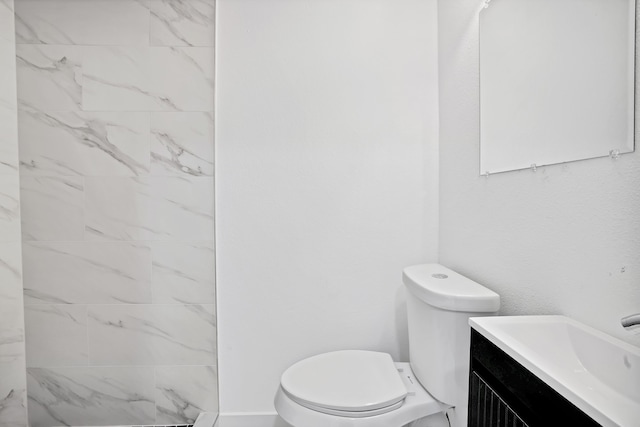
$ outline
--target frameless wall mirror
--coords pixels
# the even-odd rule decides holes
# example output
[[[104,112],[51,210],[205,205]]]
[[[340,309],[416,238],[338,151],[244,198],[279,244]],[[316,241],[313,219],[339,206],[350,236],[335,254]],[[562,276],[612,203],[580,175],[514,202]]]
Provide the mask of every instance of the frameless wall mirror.
[[[635,40],[636,0],[488,0],[480,15],[480,104],[481,146],[480,174],[493,173],[597,157],[634,152]]]

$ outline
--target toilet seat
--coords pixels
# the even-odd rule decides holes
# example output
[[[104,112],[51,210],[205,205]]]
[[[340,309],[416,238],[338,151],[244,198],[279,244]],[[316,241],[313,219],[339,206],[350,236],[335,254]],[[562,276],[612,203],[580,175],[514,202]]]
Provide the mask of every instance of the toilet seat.
[[[364,411],[357,411],[341,410],[323,407],[296,400],[293,396],[288,395],[292,400],[301,405],[312,410],[322,413],[339,417],[363,418],[383,414],[395,410],[401,407],[404,401],[401,401],[389,406],[377,409]],[[284,391],[285,395],[286,391]]]
[[[314,410],[340,416],[371,416],[387,412],[399,408],[407,394],[407,390],[389,354],[371,351],[347,350],[321,354],[299,361],[284,372],[281,378],[281,386],[290,398],[302,405]]]
[[[419,384],[412,371],[409,363],[392,363],[398,375],[405,386],[407,392],[404,399],[394,404],[392,408],[385,407],[386,411],[376,414],[372,411],[339,411],[340,415],[331,414],[327,408],[321,408],[313,409],[290,396],[283,388],[282,383],[277,392],[274,403],[278,413],[286,422],[295,427],[401,427],[412,421],[431,415],[442,418],[443,411],[450,407],[441,403],[436,400]]]

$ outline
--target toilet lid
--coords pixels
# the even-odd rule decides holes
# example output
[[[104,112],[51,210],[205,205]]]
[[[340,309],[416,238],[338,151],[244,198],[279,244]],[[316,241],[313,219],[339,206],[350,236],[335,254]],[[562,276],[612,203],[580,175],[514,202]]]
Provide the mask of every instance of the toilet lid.
[[[407,390],[389,354],[377,352],[354,350],[348,350],[321,354],[299,361],[284,372],[281,379],[281,385],[285,392],[294,399],[307,406],[343,411],[369,411],[387,407],[402,401],[407,394]]]

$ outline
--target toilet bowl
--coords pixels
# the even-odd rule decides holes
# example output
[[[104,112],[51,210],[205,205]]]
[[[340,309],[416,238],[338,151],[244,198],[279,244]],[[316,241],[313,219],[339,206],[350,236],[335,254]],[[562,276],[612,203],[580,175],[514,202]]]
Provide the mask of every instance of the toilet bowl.
[[[465,411],[468,387],[469,345],[470,337],[468,317],[494,314],[499,309],[499,296],[485,287],[438,264],[424,264],[405,268],[402,279],[408,290],[407,302],[410,354],[411,363],[395,363],[389,354],[373,351],[347,350],[324,353],[301,360],[287,369],[282,375],[274,403],[279,416],[294,427],[401,427],[418,420],[423,420],[420,425],[426,427],[439,427],[450,426],[443,413],[446,409],[459,406]]]
[[[317,427],[399,427],[428,416],[434,416],[434,421],[428,425],[433,427],[448,426],[442,415],[447,406],[442,404],[435,399],[419,384],[412,371],[409,363],[394,363],[389,354],[355,350],[327,353],[304,360],[288,369],[285,373],[275,397],[275,406],[280,416],[293,426]],[[314,384],[305,387],[305,381]]]

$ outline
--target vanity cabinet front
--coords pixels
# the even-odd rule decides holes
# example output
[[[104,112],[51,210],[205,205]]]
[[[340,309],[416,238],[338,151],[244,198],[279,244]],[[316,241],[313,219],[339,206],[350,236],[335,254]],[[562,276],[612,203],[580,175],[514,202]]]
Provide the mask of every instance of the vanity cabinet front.
[[[469,387],[469,400],[468,427],[588,427],[600,425],[528,370],[472,328],[471,333],[471,353]]]

